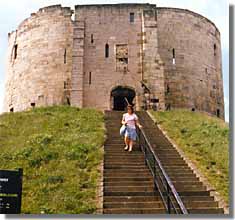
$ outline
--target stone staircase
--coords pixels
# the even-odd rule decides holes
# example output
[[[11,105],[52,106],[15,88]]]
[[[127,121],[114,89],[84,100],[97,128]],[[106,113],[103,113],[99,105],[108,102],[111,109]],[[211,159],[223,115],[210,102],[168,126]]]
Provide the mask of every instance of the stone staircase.
[[[139,147],[135,147],[131,153],[124,151],[124,145],[123,140],[119,135],[120,122],[123,112],[106,112],[106,118],[107,139],[104,148],[104,187],[103,210],[103,214],[155,214],[166,213],[160,196],[154,188],[153,179],[151,174],[144,162],[144,156]]]
[[[144,156],[137,143],[131,153],[124,151],[124,143],[119,134],[120,123],[123,112],[107,111],[105,115],[107,134],[107,139],[104,148],[105,153],[104,158],[104,183],[103,214],[163,214],[167,212],[164,206],[159,193],[154,189],[153,178],[149,170],[144,161]],[[223,209],[218,208],[218,204],[206,189],[186,163],[175,149],[168,141],[151,119],[146,112],[138,112],[141,123],[144,127],[144,130],[163,166],[174,185],[186,207],[189,213],[202,214],[216,214],[223,213]]]

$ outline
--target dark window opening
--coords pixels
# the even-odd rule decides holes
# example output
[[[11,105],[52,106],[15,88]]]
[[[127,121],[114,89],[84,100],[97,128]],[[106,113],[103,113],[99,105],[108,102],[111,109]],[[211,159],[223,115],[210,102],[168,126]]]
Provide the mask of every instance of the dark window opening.
[[[64,82],[64,89],[68,88],[67,87],[67,84],[65,80]]]
[[[64,55],[64,64],[66,64],[67,60],[67,50],[65,48]]]
[[[174,65],[175,63],[175,48],[173,48],[172,51],[172,61]]]
[[[218,108],[216,113],[217,117],[220,117],[220,110]]]
[[[70,105],[71,105],[70,100],[67,96],[66,101],[67,99],[67,104]]]
[[[166,104],[166,111],[170,111],[171,109],[171,104],[167,103],[169,104]]]
[[[167,91],[166,91],[168,95],[170,93],[170,89],[168,84],[167,86]]]
[[[217,48],[216,44],[214,44],[214,56],[216,56],[216,50]]]
[[[94,41],[93,34],[91,34],[91,42],[93,45]]]
[[[31,107],[35,107],[37,105],[35,103],[31,103]]]
[[[16,45],[18,44],[14,45],[14,59],[18,58],[17,57],[17,53],[18,45]]]
[[[89,86],[91,83],[91,72],[89,72]]]
[[[130,23],[133,23],[134,21],[134,13],[130,13]]]
[[[159,99],[157,98],[153,98],[149,100],[153,103],[159,103]]]
[[[105,58],[108,58],[109,56],[109,45],[107,43],[105,46]]]
[[[193,113],[195,110],[195,108],[192,108]]]
[[[14,108],[12,108],[14,107],[10,108],[10,112],[14,112]]]

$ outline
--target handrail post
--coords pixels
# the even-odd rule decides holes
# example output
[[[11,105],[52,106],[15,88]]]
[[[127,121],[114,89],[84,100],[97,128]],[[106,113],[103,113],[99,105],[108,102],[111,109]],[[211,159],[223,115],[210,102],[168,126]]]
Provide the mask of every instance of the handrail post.
[[[146,143],[147,145],[146,140],[144,137],[144,149],[145,161],[145,165],[147,165],[147,156],[148,158],[147,151]]]
[[[141,132],[139,128],[138,129],[139,142],[139,149],[141,146]]]
[[[156,162],[157,161],[153,160],[153,166],[154,180],[154,184],[156,191],[158,188],[155,181],[157,175],[156,174]]]
[[[169,192],[170,194],[169,190],[170,192],[169,187],[169,186],[167,183],[167,202],[168,212],[170,215],[171,211],[171,206],[170,201],[170,197]]]

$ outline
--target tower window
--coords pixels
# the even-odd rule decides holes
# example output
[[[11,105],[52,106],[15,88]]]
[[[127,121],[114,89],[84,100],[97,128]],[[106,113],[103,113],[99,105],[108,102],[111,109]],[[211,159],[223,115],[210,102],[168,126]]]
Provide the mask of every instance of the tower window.
[[[134,23],[134,13],[132,13],[134,12],[130,13],[130,23]]]
[[[17,57],[17,53],[18,45],[16,43],[14,46],[14,59],[18,58]]]
[[[64,53],[64,64],[66,64],[67,60],[67,50],[65,48]]]
[[[91,42],[93,45],[94,41],[93,34],[91,34]]]
[[[31,103],[31,107],[35,108],[34,107],[37,105],[35,103]]]
[[[10,108],[10,112],[14,112],[14,108],[12,108],[14,107]]]
[[[71,105],[69,97],[66,98],[67,104],[68,105],[70,106]]]
[[[217,48],[216,44],[214,44],[214,56],[216,56],[216,52]]]
[[[89,72],[89,85],[91,85],[91,72]]]
[[[105,46],[105,58],[108,58],[109,56],[109,45],[107,43]]]
[[[172,63],[175,64],[175,48],[173,48],[172,51]]]
[[[168,83],[167,85],[167,91],[166,91],[168,95],[170,93],[170,89]]]
[[[216,112],[217,117],[220,117],[220,110],[218,108]]]

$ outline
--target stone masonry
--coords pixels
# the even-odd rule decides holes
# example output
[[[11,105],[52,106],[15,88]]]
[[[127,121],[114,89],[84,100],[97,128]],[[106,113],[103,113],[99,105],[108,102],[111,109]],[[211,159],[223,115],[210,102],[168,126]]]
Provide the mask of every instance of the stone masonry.
[[[115,98],[112,91],[122,88],[127,88],[135,93],[135,97],[133,101],[137,110],[153,108],[160,110],[179,108],[204,111],[224,119],[223,84],[222,79],[220,34],[216,26],[206,18],[191,11],[173,8],[161,8],[151,4],[106,4],[104,5],[76,5],[75,10],[57,5],[46,7],[33,14],[19,25],[16,31],[9,33],[8,45],[7,64],[6,86],[4,104],[4,112],[20,111],[37,106],[42,106],[66,104],[81,107],[96,108],[102,110],[108,110],[113,109]]]

